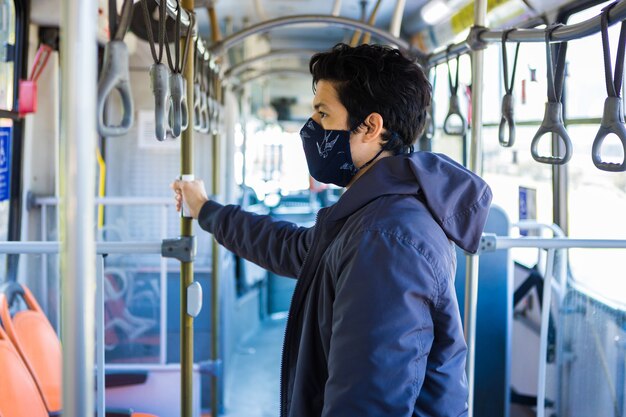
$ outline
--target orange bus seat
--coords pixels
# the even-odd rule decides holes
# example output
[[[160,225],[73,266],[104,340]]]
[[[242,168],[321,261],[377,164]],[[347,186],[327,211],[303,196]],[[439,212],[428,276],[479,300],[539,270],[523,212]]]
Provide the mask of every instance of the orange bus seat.
[[[20,286],[4,293],[12,298],[18,295],[22,297],[26,303],[28,310],[20,311],[11,316],[9,309],[9,301],[5,296],[0,303],[0,317],[7,334],[28,368],[40,391],[47,409],[51,413],[58,412],[62,410],[61,397],[62,376],[61,361],[62,356],[61,345],[55,331],[28,288],[13,283],[11,285]]]
[[[44,402],[48,413],[53,414],[62,412],[62,353],[59,338],[31,292],[27,287],[18,283],[13,282],[5,285],[3,289],[4,294],[0,299],[0,321],[6,330],[9,339],[13,344],[30,372]],[[11,315],[10,308],[17,296],[21,297],[29,308]],[[157,417],[150,414],[139,414],[128,410],[122,414],[137,417]]]
[[[0,377],[2,381],[0,385],[0,416],[5,417],[47,417],[48,413],[42,399],[39,391],[29,371],[11,342],[8,336],[0,326]],[[5,296],[0,294],[0,300]]]

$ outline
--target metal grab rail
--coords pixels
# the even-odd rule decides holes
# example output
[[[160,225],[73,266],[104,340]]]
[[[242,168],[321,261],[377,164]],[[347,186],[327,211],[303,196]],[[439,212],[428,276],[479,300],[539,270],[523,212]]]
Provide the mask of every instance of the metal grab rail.
[[[166,5],[166,10],[169,17],[173,19],[177,19],[178,9],[178,5],[176,0],[153,0],[159,5],[160,5],[162,1],[165,1]],[[192,19],[188,11],[183,9],[180,15],[180,19],[181,25],[187,28],[192,20]]]
[[[175,204],[172,198],[162,197],[105,197],[101,198],[95,198],[95,204],[102,205],[110,205],[114,206],[127,205],[164,205],[171,206]],[[33,197],[30,202],[31,206],[50,206],[59,205],[60,199],[56,197],[47,196],[45,197]]]
[[[239,87],[251,82],[268,76],[275,75],[279,75],[306,76],[311,77],[309,71],[301,68],[273,68],[268,70],[259,72],[249,77],[243,78],[235,82],[231,81],[231,84],[234,84],[234,87]]]
[[[551,308],[552,287],[553,277],[556,281],[558,286],[558,290],[557,294],[559,305],[564,297],[567,279],[567,251],[564,249],[549,249],[547,255],[545,271],[543,277],[544,283],[542,301],[542,306],[540,324],[540,341],[538,371],[538,377],[537,414],[542,417],[545,413],[545,389],[547,377],[548,330]],[[555,238],[564,238],[565,235],[562,229],[556,224],[548,225],[529,220],[524,220],[511,226],[524,230],[535,230],[539,231],[545,229],[550,230]],[[538,254],[541,256],[541,249]]]
[[[430,54],[423,62],[427,66],[437,65],[445,62],[448,53],[453,54],[462,54],[474,49],[479,49],[483,47],[485,43],[497,43],[501,42],[503,33],[508,29],[498,30],[493,30],[481,27],[474,30],[478,32],[469,36],[475,36],[477,42],[468,42],[468,40],[453,45],[449,51],[445,48]],[[601,16],[599,15],[585,21],[575,24],[561,26],[553,31],[551,41],[554,43],[575,40],[600,32],[601,28]],[[516,29],[507,35],[508,42],[545,42],[545,29]],[[612,7],[608,15],[609,26],[626,19],[626,1],[622,1]]]
[[[157,254],[161,255],[163,242],[96,242],[96,252],[100,255],[97,260],[96,269],[96,365],[96,385],[97,389],[96,416],[105,417],[105,360],[104,345],[105,341],[104,288],[104,265],[103,256],[110,254],[125,254],[129,253],[140,254]],[[0,242],[0,254],[59,254],[61,250],[61,242],[31,241],[19,242]]]
[[[574,239],[562,237],[548,238],[535,238],[523,237],[517,238],[500,236],[485,233],[482,237],[479,253],[492,252],[498,250],[506,250],[514,248],[536,248],[548,250],[548,255],[546,269],[544,277],[544,289],[542,302],[543,308],[541,322],[540,345],[540,353],[538,378],[537,417],[545,417],[546,358],[547,352],[547,326],[549,315],[551,299],[552,279],[556,278],[559,283],[563,285],[566,267],[562,261],[559,268],[555,268],[555,262],[556,252],[574,248],[593,249],[626,249],[626,240],[610,239]],[[553,230],[558,237],[557,230]]]
[[[425,53],[411,45],[405,40],[394,36],[386,31],[357,20],[328,15],[294,15],[274,19],[251,26],[224,39],[211,45],[208,50],[211,54],[218,55],[222,55],[230,48],[241,43],[250,36],[276,28],[286,26],[304,24],[329,24],[346,27],[352,29],[357,29],[374,35],[391,44],[397,45],[403,51],[421,61],[425,60],[427,56]]]
[[[236,76],[254,64],[273,59],[294,56],[310,57],[319,51],[308,49],[276,49],[264,54],[258,55],[241,62],[226,69],[223,77],[227,79],[233,76]]]
[[[149,242],[136,241],[132,242],[96,242],[96,253],[101,255],[108,254],[126,254],[130,253],[139,254],[161,254],[162,246],[162,242]],[[22,241],[18,242],[12,241],[0,242],[0,254],[59,254],[61,247],[61,243],[57,241]]]
[[[479,253],[492,252],[497,250],[501,250],[515,248],[530,248],[553,249],[570,249],[574,248],[587,249],[626,249],[626,240],[616,239],[590,239],[558,238],[510,237],[498,236],[494,234],[484,233],[481,239],[481,243],[479,249]]]
[[[93,153],[96,147],[96,110],[97,48],[96,29],[98,23],[97,3],[88,1],[67,0],[61,2],[61,30],[63,34],[60,40],[61,73],[60,142],[60,157],[63,162],[60,166],[59,181],[63,197],[59,219],[59,232],[63,238],[60,247],[60,268],[64,277],[62,288],[63,299],[72,301],[62,305],[61,317],[64,324],[62,329],[63,351],[63,394],[62,401],[65,416],[86,416],[94,412],[93,375],[89,370],[94,360],[94,302],[89,284],[85,278],[95,274],[95,235],[94,231],[95,215],[93,202],[94,196],[95,160]]]

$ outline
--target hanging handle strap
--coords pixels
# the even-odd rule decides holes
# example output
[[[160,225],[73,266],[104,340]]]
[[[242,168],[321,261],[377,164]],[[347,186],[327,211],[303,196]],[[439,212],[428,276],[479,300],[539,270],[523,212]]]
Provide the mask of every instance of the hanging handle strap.
[[[216,129],[215,127],[216,121],[216,113],[217,115],[216,106],[216,99],[215,101],[216,93],[216,89],[213,70],[214,62],[210,60],[208,68],[208,94],[207,98],[208,102],[209,120],[209,133],[213,133]]]
[[[205,60],[202,64],[202,80],[201,89],[202,93],[201,100],[201,106],[202,124],[199,130],[202,133],[208,133],[210,129],[210,123],[209,90],[209,76],[208,72],[209,60]]]
[[[608,32],[608,15],[615,2],[603,9],[601,16],[601,25],[602,43],[604,59],[604,66],[606,86],[608,96],[605,101],[603,114],[600,127],[597,133],[592,146],[592,161],[597,168],[604,171],[613,172],[622,172],[626,171],[626,127],[624,116],[621,94],[624,66],[624,58],[626,43],[626,27],[623,21],[621,26],[619,40],[617,55],[615,65],[615,72],[614,76],[611,74],[612,70]],[[617,163],[607,162],[602,160],[602,146],[605,139],[609,134],[613,134],[617,136],[621,142],[623,150],[622,163]]]
[[[122,7],[122,12],[118,19],[115,0],[109,0],[109,29],[111,33],[111,41],[106,44],[104,52],[103,67],[98,83],[96,108],[97,112],[97,128],[99,135],[104,137],[121,136],[129,131],[133,123],[133,104],[129,73],[129,56],[127,47],[123,39],[132,18],[132,12],[133,0],[125,0]],[[113,90],[117,90],[121,97],[123,114],[119,125],[113,125],[105,123],[104,116],[106,108],[106,103]]]
[[[513,93],[520,43],[518,42],[516,46],[512,70],[510,80],[508,72],[508,63],[506,43],[508,35],[516,29],[511,29],[503,32],[502,39],[503,76],[505,88],[505,95],[503,96],[501,108],[502,115],[499,127],[499,142],[502,147],[512,147],[515,142],[514,98]],[[508,124],[508,140],[506,137],[506,127]]]
[[[185,70],[189,52],[191,46],[192,28],[195,22],[194,14],[190,12],[190,23],[187,29],[186,36],[186,40],[181,62],[180,46],[182,6],[177,0],[177,15],[175,23],[175,33],[176,39],[174,43],[175,47],[175,59],[172,58],[169,46],[167,45],[165,49],[169,66],[172,73],[169,77],[171,98],[168,118],[170,125],[170,129],[171,135],[175,138],[179,137],[182,132],[188,128],[188,108],[186,90],[186,82],[182,75]],[[166,32],[165,39],[168,45],[169,43]]]
[[[163,53],[165,46],[166,25],[167,15],[167,2],[163,1],[159,2],[159,8],[158,41],[158,54],[156,48],[152,26],[152,19],[150,16],[150,12],[148,8],[147,0],[141,0],[145,26],[146,26],[148,37],[148,41],[154,64],[158,64],[162,63]]]
[[[209,133],[209,110],[208,105],[207,76],[208,60],[202,62],[201,67],[202,65],[201,80],[202,80],[201,87],[201,104],[200,108],[201,118],[201,125],[199,131],[202,133]]]
[[[448,47],[448,57],[447,61],[450,96],[449,101],[449,109],[443,124],[443,130],[447,135],[458,136],[465,136],[467,128],[467,124],[466,120],[462,114],[460,108],[458,93],[459,66],[459,55],[456,56],[456,61],[455,80],[453,83],[450,67],[449,52],[452,45]],[[460,123],[459,125],[453,125],[449,123],[455,119],[459,119]]]
[[[194,123],[194,129],[199,130],[202,124],[201,103],[201,74],[202,72],[200,67],[201,63],[201,59],[198,52],[198,47],[199,37],[197,37],[195,42],[194,67],[194,88],[193,101]]]
[[[46,65],[51,54],[53,50],[50,46],[42,43],[39,47],[35,56],[30,75],[29,80],[35,82],[37,82]]]
[[[168,124],[168,114],[167,107],[170,96],[169,71],[166,65],[162,63],[154,63],[150,69],[150,75],[152,91],[155,98],[155,130],[156,140],[163,141],[167,138]]]
[[[546,28],[546,49],[547,71],[548,97],[543,120],[531,143],[531,156],[538,162],[553,165],[562,165],[568,162],[572,155],[572,145],[571,140],[563,122],[561,98],[565,74],[565,60],[567,48],[567,43],[563,42],[559,48],[556,69],[554,66],[552,56],[552,48],[550,44],[552,32],[561,25],[552,25]],[[564,145],[564,156],[555,155],[543,156],[539,155],[539,143],[542,137],[548,133],[550,133],[558,136]]]
[[[167,107],[170,95],[169,80],[169,71],[166,65],[162,63],[165,46],[165,42],[167,11],[167,2],[162,0],[159,4],[158,41],[158,53],[154,39],[154,34],[152,28],[152,19],[148,7],[147,0],[141,0],[144,20],[148,35],[148,41],[154,64],[150,67],[150,73],[151,87],[155,101],[155,136],[157,140],[162,141],[166,140],[168,128]]]
[[[123,40],[132,20],[133,5],[135,1],[131,0],[124,0],[121,13],[118,17],[117,10],[117,2],[114,0],[109,0],[108,4],[109,8],[109,23],[110,39],[119,41]]]
[[[218,93],[217,86],[215,83],[219,81],[219,67],[216,62],[213,68],[213,76],[214,82],[213,86],[214,90],[214,112],[215,112],[213,128],[213,134],[218,134],[218,129],[221,123],[222,117],[222,111],[223,109],[221,104],[218,100]]]

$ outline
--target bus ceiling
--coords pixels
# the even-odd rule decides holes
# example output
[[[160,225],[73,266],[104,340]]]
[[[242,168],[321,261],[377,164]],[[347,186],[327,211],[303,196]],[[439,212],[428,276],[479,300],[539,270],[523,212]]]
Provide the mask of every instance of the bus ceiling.
[[[473,2],[466,0],[420,0],[416,1],[388,0],[381,2],[376,14],[376,26],[389,34],[399,31],[400,37],[419,50],[429,52],[451,42],[462,39],[473,22]],[[285,0],[239,2],[222,0],[207,1],[196,1],[196,10],[199,34],[206,39],[211,39],[211,28],[208,9],[212,3],[220,22],[220,28],[225,38],[245,28],[270,20],[298,15],[322,15],[361,21],[361,7],[369,17],[376,5],[376,0],[323,0],[314,2]],[[546,16],[550,21],[565,8],[578,6],[580,0],[489,0],[488,5],[489,26],[495,28],[519,26],[531,21],[542,21],[534,18]],[[337,20],[330,28],[311,25],[296,28],[282,28],[269,34],[270,43],[273,49],[297,46],[319,50],[329,48],[346,34],[346,25]],[[43,26],[58,26],[60,21],[60,0],[31,0],[32,7],[31,22]],[[168,1],[171,14],[175,13],[175,2]],[[106,1],[99,0],[100,10],[106,10]],[[183,25],[188,24],[188,16],[183,16]],[[383,40],[374,33],[374,40]],[[135,18],[142,16],[137,12]],[[138,0],[134,6],[139,7]]]

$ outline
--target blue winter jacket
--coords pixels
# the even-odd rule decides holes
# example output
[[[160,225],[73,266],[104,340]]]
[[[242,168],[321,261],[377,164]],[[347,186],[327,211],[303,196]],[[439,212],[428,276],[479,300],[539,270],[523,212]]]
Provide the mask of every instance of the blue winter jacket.
[[[456,262],[453,242],[469,253],[477,250],[491,200],[491,191],[484,181],[447,157],[426,152],[382,158],[355,182],[332,207],[320,210],[315,226],[308,228],[245,212],[237,206],[223,206],[211,201],[204,205],[199,216],[200,225],[231,251],[278,274],[298,278],[289,314],[283,351],[281,386],[281,417],[455,417],[467,415],[467,389],[465,371],[466,349],[454,286]]]

